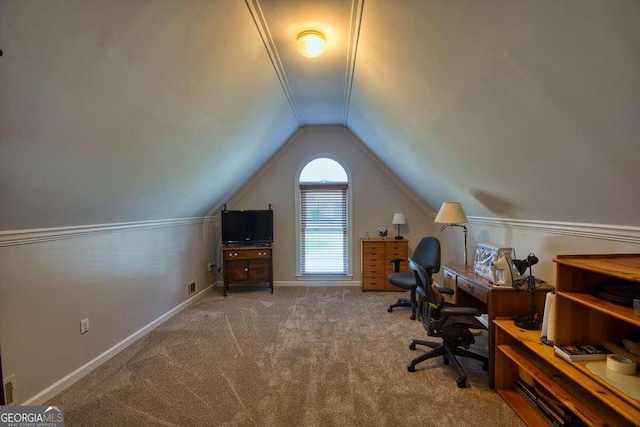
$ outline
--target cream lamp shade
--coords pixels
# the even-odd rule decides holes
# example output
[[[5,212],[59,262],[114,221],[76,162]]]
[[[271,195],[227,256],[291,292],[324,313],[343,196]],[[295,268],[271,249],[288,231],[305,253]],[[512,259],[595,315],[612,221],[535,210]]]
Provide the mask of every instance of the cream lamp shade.
[[[307,30],[298,34],[297,39],[297,48],[301,55],[310,58],[316,57],[322,54],[326,45],[326,41],[324,36],[321,32],[313,30]]]
[[[444,202],[441,207],[434,221],[434,222],[438,223],[447,224],[463,224],[468,222],[466,215],[460,203],[458,202]]]
[[[400,225],[402,225],[406,224],[406,220],[404,214],[402,213],[394,213],[393,219],[392,220],[392,224],[397,226],[397,234],[395,238],[399,240],[403,239],[403,238],[400,232]]]
[[[401,225],[406,224],[406,220],[404,214],[402,213],[394,213],[393,219],[392,220],[392,224],[395,225]]]
[[[442,231],[447,227],[462,227],[464,231],[464,263],[466,266],[468,262],[467,257],[467,229],[465,225],[460,225],[468,222],[467,217],[460,203],[458,202],[444,202],[441,207],[434,221],[436,223],[444,224],[441,229]]]

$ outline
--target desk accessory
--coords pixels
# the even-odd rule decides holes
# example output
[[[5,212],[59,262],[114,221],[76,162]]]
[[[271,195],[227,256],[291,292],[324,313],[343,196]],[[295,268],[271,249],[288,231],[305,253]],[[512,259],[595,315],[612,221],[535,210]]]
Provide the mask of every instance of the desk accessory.
[[[535,278],[532,273],[532,266],[538,263],[539,259],[532,253],[530,253],[525,260],[520,260],[514,259],[513,262],[521,276],[529,269],[529,276],[519,279],[513,281],[513,286],[514,288],[523,290],[531,295],[531,302],[528,316],[518,316],[515,320],[515,325],[527,330],[539,330],[541,326],[541,322],[535,304],[535,291],[544,281]]]

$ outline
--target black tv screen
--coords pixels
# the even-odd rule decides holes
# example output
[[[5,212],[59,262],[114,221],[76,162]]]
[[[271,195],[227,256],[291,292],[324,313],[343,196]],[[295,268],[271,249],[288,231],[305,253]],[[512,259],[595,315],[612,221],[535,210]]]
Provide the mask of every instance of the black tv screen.
[[[222,243],[228,245],[249,244],[254,245],[269,244],[273,243],[273,210],[226,210],[221,212]]]

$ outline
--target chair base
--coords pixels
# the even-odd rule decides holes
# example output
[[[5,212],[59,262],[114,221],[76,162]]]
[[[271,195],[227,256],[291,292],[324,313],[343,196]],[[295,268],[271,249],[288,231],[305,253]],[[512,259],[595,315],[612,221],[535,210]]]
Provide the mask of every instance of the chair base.
[[[388,312],[392,312],[393,308],[404,307],[411,308],[411,314],[410,319],[415,321],[417,310],[416,289],[412,288],[410,291],[410,298],[399,298],[396,303],[392,304],[388,307]]]
[[[479,354],[474,353],[460,347],[455,346],[447,341],[440,342],[434,342],[422,340],[413,340],[409,346],[409,350],[415,350],[417,345],[422,345],[431,348],[432,350],[412,360],[407,366],[408,372],[415,372],[415,366],[419,363],[431,358],[442,356],[445,365],[449,365],[452,361],[458,374],[456,381],[458,388],[467,388],[467,377],[456,357],[457,356],[472,358],[483,362],[483,370],[488,371],[488,358]]]

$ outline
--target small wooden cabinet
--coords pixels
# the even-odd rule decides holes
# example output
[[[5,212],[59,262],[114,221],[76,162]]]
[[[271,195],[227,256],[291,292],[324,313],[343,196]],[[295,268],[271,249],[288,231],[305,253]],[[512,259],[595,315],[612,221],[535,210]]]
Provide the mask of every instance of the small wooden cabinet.
[[[393,271],[394,267],[390,260],[398,258],[403,260],[400,264],[400,271],[408,271],[408,241],[403,239],[361,239],[361,246],[362,270],[361,272],[362,288],[363,291],[404,291],[392,285],[388,282],[388,277]]]
[[[540,343],[540,331],[526,331],[515,326],[511,320],[495,320],[496,350],[495,388],[504,399],[528,425],[543,425],[543,419],[513,387],[517,379],[523,380],[568,408],[588,425],[632,426],[640,424],[640,401],[633,399],[595,375],[587,368],[588,362],[568,362],[555,355],[553,347]],[[568,345],[578,343],[601,343],[605,341],[621,341],[631,329],[640,327],[640,316],[635,316],[631,307],[617,305],[597,298],[591,294],[600,285],[616,281],[634,286],[640,286],[640,255],[565,255],[556,257],[557,269],[555,340],[556,345]]]
[[[223,247],[223,293],[225,297],[231,284],[257,284],[264,283],[268,284],[272,294],[273,292],[272,251],[272,247],[240,246]]]

